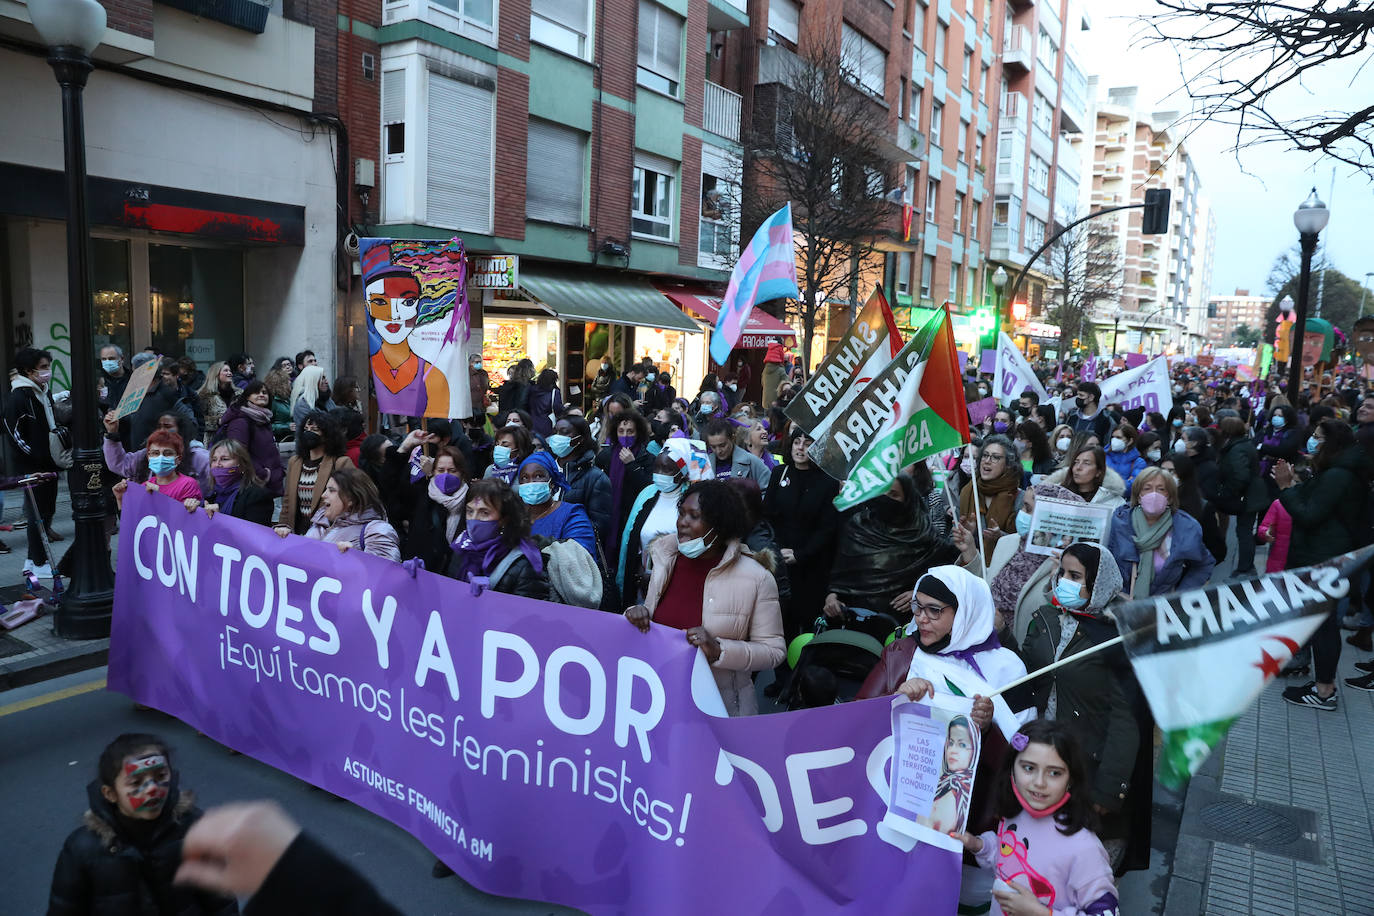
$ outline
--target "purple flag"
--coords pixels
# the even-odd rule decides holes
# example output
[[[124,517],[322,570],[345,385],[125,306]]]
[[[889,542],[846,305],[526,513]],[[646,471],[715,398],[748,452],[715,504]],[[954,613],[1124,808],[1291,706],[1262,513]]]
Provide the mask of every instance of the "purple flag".
[[[615,615],[487,592],[421,570],[414,578],[401,565],[227,518],[187,514],[179,503],[135,487],[125,496],[109,664],[109,687],[171,714],[229,746],[355,802],[410,832],[472,884],[490,893],[562,903],[593,913],[700,914],[725,906],[744,913],[883,912],[893,899],[921,901],[921,912],[953,913],[959,883],[959,856],[907,840],[882,826],[892,750],[889,702],[876,700],[784,714],[728,720],[703,656],[678,631],[657,625],[645,636]]]
[[[1149,359],[1144,353],[1127,353],[1125,356],[1125,364],[1126,368],[1134,368],[1145,364]]]
[[[1094,355],[1089,357],[1083,364],[1081,376],[1081,380],[1085,382],[1096,382],[1098,363],[1098,357]]]

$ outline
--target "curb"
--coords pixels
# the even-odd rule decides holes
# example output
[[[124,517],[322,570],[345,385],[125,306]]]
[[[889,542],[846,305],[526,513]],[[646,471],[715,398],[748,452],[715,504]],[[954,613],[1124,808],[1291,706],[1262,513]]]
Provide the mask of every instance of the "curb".
[[[1198,818],[1196,805],[1188,805],[1194,788],[1217,790],[1227,745],[1223,738],[1189,782],[1183,794],[1179,796],[1176,805],[1169,805],[1178,818],[1178,830],[1162,898],[1161,913],[1165,916],[1195,916],[1203,911],[1203,902],[1212,842],[1189,832]]]
[[[0,664],[0,691],[26,686],[67,675],[100,667],[107,663],[109,651],[109,638],[79,642],[16,665]]]

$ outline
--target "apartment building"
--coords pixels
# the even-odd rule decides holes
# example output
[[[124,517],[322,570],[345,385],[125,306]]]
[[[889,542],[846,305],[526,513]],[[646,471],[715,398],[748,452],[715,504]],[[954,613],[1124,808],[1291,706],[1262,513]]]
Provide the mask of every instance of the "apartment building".
[[[337,118],[339,79],[334,67],[339,44],[335,10],[288,0],[283,4],[200,4],[187,0],[123,0],[108,6],[108,25],[84,94],[96,343],[117,343],[127,352],[151,345],[166,353],[191,355],[203,367],[234,352],[251,351],[262,365],[276,355],[310,348],[330,354],[338,337],[337,308],[347,270],[338,245],[345,230],[346,186],[335,177],[351,171]],[[63,134],[59,88],[24,4],[0,6],[0,79],[6,87],[7,125],[0,142],[0,310],[0,350],[34,344],[54,351],[54,384],[64,389],[69,381]]]
[[[1087,81],[1077,61],[1077,44],[1091,23],[1078,0],[1007,1],[1000,25],[1000,84],[994,160],[995,172],[990,260],[1014,277],[1049,236],[1078,215],[1082,169],[1079,136],[1087,127]],[[1060,352],[1059,330],[1047,323],[1054,280],[1046,257],[1032,263],[1022,287],[1005,303],[1000,325],[1032,354]],[[989,284],[984,286],[989,302],[993,299]]]
[[[1263,296],[1252,296],[1247,289],[1236,289],[1233,295],[1211,295],[1206,304],[1206,343],[1218,348],[1236,346],[1233,336],[1238,327],[1263,330],[1265,323],[1265,313],[1272,300]]]
[[[1143,203],[1147,189],[1168,188],[1171,192],[1171,209],[1167,232],[1156,235],[1141,234],[1143,214],[1138,208],[1101,217],[1100,226],[1114,238],[1120,261],[1122,295],[1118,302],[1099,302],[1094,315],[1101,347],[1110,350],[1114,327],[1120,326],[1118,351],[1190,354],[1200,342],[1192,316],[1200,310],[1207,292],[1215,240],[1215,222],[1203,195],[1201,180],[1194,161],[1175,130],[1178,112],[1150,112],[1139,109],[1137,87],[1101,88],[1094,77],[1088,83],[1094,94],[1093,116],[1095,127],[1091,183],[1082,187],[1082,204],[1093,209]]]

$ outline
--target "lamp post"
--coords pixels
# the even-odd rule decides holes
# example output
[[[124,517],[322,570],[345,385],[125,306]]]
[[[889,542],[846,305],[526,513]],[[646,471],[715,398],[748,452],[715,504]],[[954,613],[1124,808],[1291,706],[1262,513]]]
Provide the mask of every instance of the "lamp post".
[[[1295,319],[1290,350],[1288,397],[1295,398],[1299,394],[1302,378],[1302,354],[1309,295],[1311,263],[1320,232],[1325,228],[1329,219],[1329,211],[1313,188],[1308,197],[1293,214],[1294,224],[1300,234],[1301,261]]]
[[[1003,291],[1009,279],[1009,275],[1003,266],[999,265],[992,277],[992,282],[996,296],[996,309],[994,319],[994,330],[993,349],[999,347],[1003,307]]]
[[[1114,310],[1113,316],[1114,318],[1113,343],[1111,358],[1115,359],[1117,353],[1118,345],[1119,324],[1124,314],[1122,307],[1118,306]]]
[[[75,538],[64,560],[70,585],[63,594],[53,623],[56,634],[69,638],[97,638],[109,636],[114,583],[103,522],[104,508],[101,481],[103,462],[95,396],[88,211],[82,93],[92,66],[90,56],[105,32],[106,10],[95,0],[30,0],[28,7],[32,23],[49,50],[48,60],[61,88],[65,161],[69,324],[71,348],[74,460],[69,476],[75,526]]]
[[[1363,311],[1366,298],[1368,291],[1368,285],[1370,277],[1374,277],[1374,272],[1367,272],[1364,276],[1364,282],[1362,285],[1362,293],[1357,319],[1363,317]]]

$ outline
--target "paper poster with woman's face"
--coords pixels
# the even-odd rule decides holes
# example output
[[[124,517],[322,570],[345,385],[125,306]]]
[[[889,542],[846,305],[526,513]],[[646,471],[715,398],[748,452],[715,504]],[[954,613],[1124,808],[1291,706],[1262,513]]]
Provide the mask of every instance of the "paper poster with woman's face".
[[[940,693],[917,703],[900,696],[894,699],[892,717],[894,745],[888,809],[883,824],[925,843],[956,851],[963,849],[961,842],[949,835],[966,831],[974,779],[981,750],[981,733],[971,719],[972,699]]]

